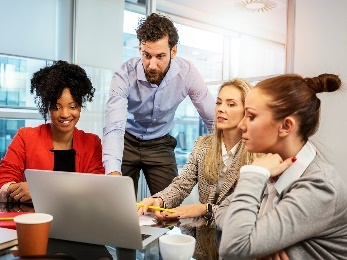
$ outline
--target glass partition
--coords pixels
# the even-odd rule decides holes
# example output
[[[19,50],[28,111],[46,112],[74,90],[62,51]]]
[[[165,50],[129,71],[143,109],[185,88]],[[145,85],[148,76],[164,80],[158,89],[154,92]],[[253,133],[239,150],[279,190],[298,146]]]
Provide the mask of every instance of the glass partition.
[[[39,114],[34,101],[34,96],[30,94],[30,81],[34,72],[38,71],[41,68],[52,64],[52,61],[48,61],[30,58],[5,55],[0,55],[0,115],[1,125],[11,125],[11,132],[9,132],[8,127],[1,128],[0,136],[2,145],[1,150],[7,149],[7,144],[11,141],[15,131],[21,127],[26,126],[36,126],[45,122],[40,114]],[[108,91],[110,84],[113,72],[112,70],[87,67],[83,67],[90,78],[96,90],[92,103],[86,103],[86,107],[82,109],[82,114],[77,127],[88,132],[92,132],[102,137],[102,128],[104,120],[104,110],[108,95]],[[1,140],[6,140],[5,143]]]
[[[6,151],[9,144],[19,128],[26,126],[31,126],[40,124],[44,122],[36,109],[33,97],[30,94],[30,80],[33,72],[51,62],[49,61],[4,55],[0,55],[0,158],[4,157]]]

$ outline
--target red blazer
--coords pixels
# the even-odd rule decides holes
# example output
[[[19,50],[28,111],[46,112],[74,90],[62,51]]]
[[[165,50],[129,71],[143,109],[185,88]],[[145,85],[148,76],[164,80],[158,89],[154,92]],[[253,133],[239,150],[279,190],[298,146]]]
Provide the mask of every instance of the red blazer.
[[[19,129],[8,148],[5,156],[0,163],[0,187],[9,182],[16,182],[16,183],[25,181],[24,170],[27,169],[53,170],[54,164],[54,154],[50,151],[53,147],[53,143],[50,124],[44,124],[37,127],[26,127]],[[104,174],[104,168],[102,162],[102,151],[101,140],[97,135],[85,132],[76,128],[75,128],[73,136],[73,147],[76,152],[75,165],[76,172],[89,173]]]

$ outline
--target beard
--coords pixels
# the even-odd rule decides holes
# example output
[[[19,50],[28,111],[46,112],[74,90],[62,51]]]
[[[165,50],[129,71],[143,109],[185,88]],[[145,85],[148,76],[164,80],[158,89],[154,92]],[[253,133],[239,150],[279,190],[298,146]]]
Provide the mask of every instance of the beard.
[[[152,84],[155,84],[159,86],[163,79],[167,73],[170,67],[171,63],[171,57],[168,65],[164,72],[159,71],[161,70],[151,69],[147,69],[149,70],[144,69],[145,76],[148,82]]]

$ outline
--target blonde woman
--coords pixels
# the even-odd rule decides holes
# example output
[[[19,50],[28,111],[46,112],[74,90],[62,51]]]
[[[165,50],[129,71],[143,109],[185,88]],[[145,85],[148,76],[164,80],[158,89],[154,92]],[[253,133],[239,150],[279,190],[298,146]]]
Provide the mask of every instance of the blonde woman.
[[[213,133],[199,138],[196,141],[192,152],[180,175],[174,179],[168,187],[148,198],[143,199],[144,206],[138,209],[139,216],[147,211],[150,205],[158,206],[168,208],[173,208],[174,213],[155,211],[154,214],[159,219],[169,219],[176,218],[180,219],[191,218],[195,218],[197,244],[195,252],[195,258],[200,259],[218,259],[216,247],[210,252],[203,252],[206,248],[202,243],[209,243],[208,248],[212,248],[210,243],[214,243],[214,233],[215,229],[214,214],[223,200],[233,192],[239,176],[239,170],[242,165],[251,163],[254,155],[246,152],[244,145],[241,141],[241,131],[237,127],[244,115],[244,104],[246,95],[250,92],[252,85],[244,79],[237,78],[224,83],[219,90],[215,108],[215,120]],[[198,203],[187,205],[181,205],[182,201],[189,195],[196,184],[198,185],[199,201]],[[203,237],[208,237],[210,241],[205,239],[199,240]],[[198,234],[204,231],[204,235]]]

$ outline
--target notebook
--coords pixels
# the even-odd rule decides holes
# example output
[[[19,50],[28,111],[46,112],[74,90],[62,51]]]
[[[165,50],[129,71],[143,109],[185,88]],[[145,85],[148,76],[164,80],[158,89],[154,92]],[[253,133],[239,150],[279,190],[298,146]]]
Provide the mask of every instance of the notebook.
[[[0,219],[0,228],[15,229],[16,229],[16,225],[14,221],[12,220],[2,220]],[[24,214],[30,213],[31,212],[26,212],[20,211],[22,212],[0,212],[0,218],[14,218],[14,217],[19,215]]]
[[[4,228],[0,228],[0,250],[14,246],[18,244],[17,238],[17,234],[16,230]]]
[[[35,212],[46,213],[53,215],[53,220],[51,224],[50,235],[51,238],[62,239],[72,241],[96,244],[107,245],[115,247],[131,249],[142,249],[151,242],[168,231],[166,228],[160,228],[148,226],[140,226],[137,211],[135,194],[133,182],[131,178],[126,176],[109,176],[97,174],[76,173],[52,171],[34,170],[27,169],[25,172],[31,194]]]

